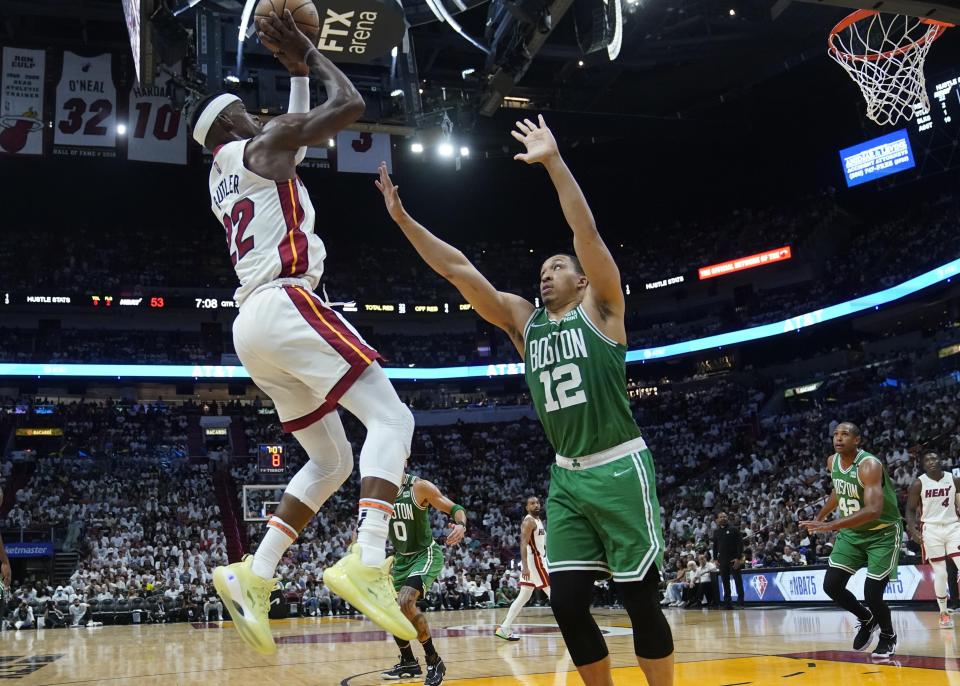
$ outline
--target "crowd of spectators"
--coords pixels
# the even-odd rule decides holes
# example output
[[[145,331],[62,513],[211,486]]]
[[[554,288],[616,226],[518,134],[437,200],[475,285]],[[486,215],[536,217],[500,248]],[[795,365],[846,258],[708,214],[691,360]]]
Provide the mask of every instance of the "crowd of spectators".
[[[692,220],[644,231],[644,241],[619,239],[614,230],[608,241],[625,283],[634,293],[643,291],[643,283],[666,275],[687,274],[698,267],[787,244],[795,248],[792,263],[806,264],[806,278],[773,290],[763,288],[763,282],[704,311],[695,307],[674,307],[667,313],[648,314],[643,306],[628,315],[628,340],[631,347],[650,347],[754,326],[815,310],[838,301],[888,287],[955,257],[960,249],[958,199],[946,197],[877,216],[853,216],[841,210],[830,195],[823,195],[799,200],[794,206],[740,210],[723,219],[709,223]],[[146,259],[140,239],[126,232],[104,228],[77,245],[73,236],[67,262],[43,270],[16,254],[17,246],[0,246],[0,283],[6,290],[44,286],[94,292],[118,289],[135,296],[154,286],[232,288],[235,279],[225,254],[206,254],[202,267],[192,256],[190,270],[182,270],[179,248],[168,245]],[[0,329],[0,362],[115,362],[220,364],[222,353],[232,353],[229,327],[225,327],[221,341],[202,337],[198,332],[81,330],[43,331]],[[461,302],[463,298],[416,257],[408,246],[390,242],[337,245],[338,237],[331,237],[330,254],[338,256],[326,266],[325,283],[332,297],[368,302]],[[368,333],[372,343],[393,366],[439,366],[511,360],[515,357],[509,341],[499,333],[400,333],[378,330]],[[536,239],[514,238],[509,241],[475,241],[460,247],[499,288],[534,298],[543,249]],[[858,265],[883,265],[882,270],[849,267],[852,253]],[[62,239],[53,231],[37,239],[55,244]]]
[[[809,403],[771,403],[782,388],[757,376],[699,378],[661,384],[655,393],[640,394],[632,400],[634,413],[655,456],[665,538],[666,604],[716,603],[709,581],[717,571],[712,546],[719,512],[724,511],[745,537],[745,565],[776,567],[819,563],[830,554],[831,536],[810,536],[796,526],[798,519],[813,516],[830,487],[824,467],[831,429],[841,420],[857,421],[864,433],[864,447],[883,459],[902,500],[918,469],[912,456],[918,446],[933,446],[952,456],[960,450],[960,385],[955,374],[914,374],[907,355],[829,376]],[[55,585],[45,578],[19,579],[10,595],[13,614],[24,614],[23,599],[36,617],[51,607],[71,621],[70,607],[85,608],[79,623],[103,621],[197,619],[223,615],[210,588],[210,570],[226,560],[227,540],[213,480],[221,462],[191,461],[190,425],[199,415],[228,415],[240,428],[230,432],[231,440],[245,439],[245,452],[235,446],[226,468],[239,502],[243,486],[262,483],[251,455],[258,443],[285,441],[293,469],[306,458],[296,444],[282,435],[276,418],[263,403],[189,403],[97,401],[62,403],[34,400],[29,409],[53,408],[51,413],[32,416],[29,421],[65,429],[60,447],[37,458],[29,479],[20,487],[0,526],[17,529],[54,527],[59,548],[79,553],[79,565],[69,580]],[[408,471],[431,480],[468,511],[468,535],[459,546],[445,548],[445,566],[423,602],[429,609],[483,607],[509,603],[518,586],[517,537],[527,495],[546,496],[553,453],[535,419],[490,423],[417,427]],[[360,475],[356,474],[332,497],[285,555],[278,570],[282,593],[309,615],[353,611],[323,586],[322,570],[343,555],[352,537]],[[363,435],[362,427],[345,413],[346,431],[358,454]],[[448,516],[432,511],[433,536],[443,542]],[[252,550],[265,529],[261,522],[249,522],[244,533]],[[597,586],[597,602],[614,602],[610,585]],[[904,560],[917,560],[916,551],[904,545]],[[8,618],[12,625],[29,626],[28,618]]]

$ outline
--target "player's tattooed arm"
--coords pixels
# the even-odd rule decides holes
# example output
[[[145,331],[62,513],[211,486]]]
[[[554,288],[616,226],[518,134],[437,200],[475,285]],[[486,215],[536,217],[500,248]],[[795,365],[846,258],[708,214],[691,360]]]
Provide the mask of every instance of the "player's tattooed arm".
[[[389,214],[421,257],[433,270],[452,284],[473,307],[482,318],[506,332],[522,357],[524,348],[523,330],[527,321],[534,310],[532,303],[517,295],[499,291],[476,268],[460,250],[438,238],[409,215],[403,206],[398,194],[399,187],[394,185],[385,166],[382,162],[379,172],[379,179],[374,182],[382,194]]]
[[[520,539],[521,578],[528,582],[530,578],[530,573],[528,563],[528,553],[529,541],[532,535],[536,525],[532,518],[524,517],[521,528]]]
[[[427,504],[439,511],[449,515],[456,504],[442,493],[436,485],[429,481],[420,478],[414,483],[413,494],[416,501],[420,506]],[[451,530],[446,536],[446,545],[456,545],[462,540],[466,532],[467,520],[465,511],[460,507],[454,516],[454,523],[450,524]]]
[[[281,150],[296,150],[301,147],[325,144],[329,138],[356,121],[364,112],[365,104],[359,93],[343,72],[319,51],[297,27],[288,9],[282,19],[273,14],[259,21],[258,26],[261,37],[278,46],[283,55],[295,56],[309,67],[310,72],[322,82],[328,99],[305,114],[288,114],[277,117],[265,126],[263,135],[258,137],[266,147]]]
[[[512,136],[525,146],[526,152],[516,155],[515,159],[531,164],[540,163],[545,167],[556,190],[564,216],[574,235],[574,250],[590,283],[587,294],[604,322],[608,319],[619,320],[619,326],[612,326],[617,339],[624,343],[626,339],[622,320],[625,308],[624,297],[619,270],[610,252],[599,233],[592,211],[577,181],[561,156],[555,139],[542,115],[538,115],[538,124],[528,119],[516,122],[517,130],[511,132]]]
[[[907,532],[911,539],[919,544],[922,542],[920,532],[917,523],[917,511],[920,505],[921,483],[918,478],[911,486],[908,491],[906,507]]]
[[[954,486],[955,499],[954,504],[959,517],[960,515],[960,478],[954,476],[953,480]]]

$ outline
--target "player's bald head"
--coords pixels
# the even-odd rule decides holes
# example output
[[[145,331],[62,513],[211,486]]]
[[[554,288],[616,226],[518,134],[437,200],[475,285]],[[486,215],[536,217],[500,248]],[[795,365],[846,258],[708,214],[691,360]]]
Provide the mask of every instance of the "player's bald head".
[[[861,437],[861,431],[859,426],[852,422],[844,421],[837,425],[835,432],[839,431],[844,430],[850,434],[855,437]]]

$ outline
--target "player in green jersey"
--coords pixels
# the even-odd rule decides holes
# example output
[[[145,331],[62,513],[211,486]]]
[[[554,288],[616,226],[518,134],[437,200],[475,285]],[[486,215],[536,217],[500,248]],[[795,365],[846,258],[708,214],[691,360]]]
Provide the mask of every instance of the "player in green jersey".
[[[859,427],[851,422],[842,422],[834,429],[833,438],[835,453],[827,458],[827,468],[831,475],[833,489],[828,499],[814,520],[800,522],[810,533],[839,531],[829,561],[830,566],[824,578],[824,590],[839,606],[855,615],[860,621],[852,648],[861,651],[868,650],[877,631],[881,635],[872,656],[886,658],[895,652],[897,640],[892,624],[890,610],[882,597],[889,579],[896,579],[898,559],[903,530],[895,492],[883,463],[876,457],[860,448],[861,434]],[[864,565],[868,569],[864,586],[865,607],[847,588],[848,579]],[[827,516],[836,509],[841,517],[827,522]]]
[[[417,605],[417,600],[424,596],[442,569],[444,561],[443,550],[434,540],[429,515],[429,507],[451,515],[454,521],[446,538],[446,545],[457,545],[466,533],[466,510],[447,498],[433,483],[405,473],[397,496],[389,529],[389,539],[395,550],[392,577],[402,611],[416,629],[417,637],[424,649],[427,666],[425,686],[437,686],[442,682],[447,669],[434,647],[426,618]],[[414,656],[409,642],[395,637],[401,652],[398,664],[380,675],[385,679],[405,679],[420,676],[423,670]]]
[[[541,116],[538,123],[520,120],[512,134],[527,150],[514,158],[529,164],[543,164],[554,186],[572,235],[575,255],[555,254],[544,262],[539,273],[541,308],[520,296],[496,290],[462,252],[433,235],[406,212],[383,164],[377,184],[392,219],[430,267],[453,284],[483,318],[506,332],[524,360],[525,373],[534,406],[556,454],[546,506],[552,533],[546,563],[552,588],[551,604],[573,662],[587,686],[612,685],[609,655],[602,635],[590,612],[594,580],[612,575],[633,625],[635,654],[650,686],[667,686],[673,683],[673,638],[659,605],[658,587],[664,547],[653,460],[630,411],[625,378],[625,302],[618,268],[600,235],[585,197],[559,153],[554,137]]]

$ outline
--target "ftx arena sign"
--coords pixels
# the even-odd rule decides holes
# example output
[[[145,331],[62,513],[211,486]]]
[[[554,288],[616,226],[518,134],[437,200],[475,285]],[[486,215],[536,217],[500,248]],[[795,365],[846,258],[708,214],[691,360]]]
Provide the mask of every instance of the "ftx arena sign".
[[[350,63],[368,63],[386,56],[402,41],[406,27],[403,10],[396,0],[315,0],[321,23],[317,48],[332,61]]]

